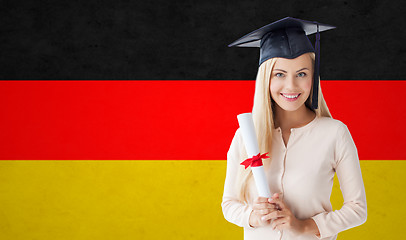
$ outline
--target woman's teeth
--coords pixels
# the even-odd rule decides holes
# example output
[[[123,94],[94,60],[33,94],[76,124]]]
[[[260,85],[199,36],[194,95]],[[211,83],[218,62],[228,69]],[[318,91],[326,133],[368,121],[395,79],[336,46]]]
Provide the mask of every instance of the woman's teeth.
[[[291,99],[297,98],[300,94],[294,95],[289,95],[281,94],[285,97]]]

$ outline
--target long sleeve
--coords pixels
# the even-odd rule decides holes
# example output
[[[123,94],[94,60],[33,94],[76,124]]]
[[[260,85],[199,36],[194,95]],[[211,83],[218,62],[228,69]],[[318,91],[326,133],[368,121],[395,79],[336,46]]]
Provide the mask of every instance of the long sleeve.
[[[235,185],[236,185],[239,165],[240,145],[242,139],[241,139],[239,130],[237,130],[230,146],[230,148],[227,154],[227,167],[226,176],[222,201],[222,208],[223,214],[226,220],[241,227],[248,228],[252,228],[249,224],[249,218],[252,211],[252,207],[246,203],[239,201],[238,196],[238,191]]]
[[[337,143],[336,141],[335,162],[335,169],[340,185],[341,191],[343,195],[344,203],[341,209],[336,211],[320,213],[312,217],[319,229],[320,233],[320,239],[333,236],[344,230],[363,224],[366,220],[367,216],[367,211],[366,196],[361,172],[357,150],[349,131],[347,127],[343,124],[339,129]]]

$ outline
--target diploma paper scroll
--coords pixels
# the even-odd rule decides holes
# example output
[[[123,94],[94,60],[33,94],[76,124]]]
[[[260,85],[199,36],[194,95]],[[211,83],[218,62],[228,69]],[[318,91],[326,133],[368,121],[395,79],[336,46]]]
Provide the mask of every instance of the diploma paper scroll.
[[[259,154],[260,153],[255,130],[251,113],[244,113],[237,116],[243,139],[247,154],[249,158]],[[253,174],[255,182],[259,196],[264,197],[271,198],[271,194],[269,188],[268,183],[263,166],[253,167],[251,165],[251,170]]]

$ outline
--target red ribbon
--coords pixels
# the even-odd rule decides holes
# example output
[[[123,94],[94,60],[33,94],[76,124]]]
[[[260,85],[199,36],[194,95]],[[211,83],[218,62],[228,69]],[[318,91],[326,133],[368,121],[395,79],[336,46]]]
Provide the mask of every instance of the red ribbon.
[[[269,153],[265,153],[261,155],[259,152],[258,155],[256,155],[251,158],[246,159],[246,160],[239,164],[245,166],[245,169],[250,166],[253,167],[263,166],[263,164],[262,159],[266,158],[270,158],[270,157],[266,155]]]

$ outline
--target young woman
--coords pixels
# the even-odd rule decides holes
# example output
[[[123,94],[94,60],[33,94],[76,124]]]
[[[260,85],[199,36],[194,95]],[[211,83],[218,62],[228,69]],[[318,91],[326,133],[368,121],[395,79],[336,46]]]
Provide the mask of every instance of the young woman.
[[[253,33],[260,39],[261,57],[256,82],[253,111],[252,112],[261,153],[269,152],[270,159],[263,159],[271,193],[275,193],[270,199],[258,196],[250,168],[246,169],[240,165],[247,157],[239,128],[236,132],[227,155],[227,170],[222,205],[224,217],[229,221],[244,228],[244,239],[336,239],[338,233],[366,222],[367,213],[365,192],[356,148],[346,125],[339,121],[332,119],[319,86],[318,67],[314,51],[306,36],[305,29],[309,30],[312,24],[319,24],[291,18],[286,18],[261,28]],[[337,174],[345,203],[340,210],[332,211],[330,200],[334,175]],[[248,42],[252,45],[252,37]],[[248,34],[244,38],[252,36]]]

